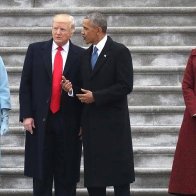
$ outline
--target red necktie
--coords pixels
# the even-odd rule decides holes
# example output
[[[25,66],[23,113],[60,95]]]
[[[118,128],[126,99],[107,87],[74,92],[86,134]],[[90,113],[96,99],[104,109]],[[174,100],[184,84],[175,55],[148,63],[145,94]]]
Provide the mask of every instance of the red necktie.
[[[56,53],[54,60],[54,65],[52,81],[52,93],[50,106],[50,110],[54,113],[56,113],[58,110],[59,112],[60,106],[61,88],[62,72],[63,63],[63,59],[61,53],[61,52],[63,49],[63,48],[59,46],[57,49],[58,51]]]

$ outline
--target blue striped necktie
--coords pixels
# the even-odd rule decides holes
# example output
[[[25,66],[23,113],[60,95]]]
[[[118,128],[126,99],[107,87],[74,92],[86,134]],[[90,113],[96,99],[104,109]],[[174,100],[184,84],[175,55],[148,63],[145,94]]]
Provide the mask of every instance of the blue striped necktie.
[[[94,67],[96,63],[98,56],[98,52],[97,52],[98,50],[99,49],[95,46],[93,50],[93,52],[91,58],[91,65],[93,70],[94,68]]]

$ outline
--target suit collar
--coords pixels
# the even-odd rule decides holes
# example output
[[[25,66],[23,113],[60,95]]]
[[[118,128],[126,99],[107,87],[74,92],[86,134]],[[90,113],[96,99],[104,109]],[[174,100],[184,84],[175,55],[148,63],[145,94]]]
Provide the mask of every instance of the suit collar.
[[[74,59],[76,59],[77,53],[76,54],[74,47],[74,43],[73,45],[71,41],[69,41],[69,49],[66,62],[65,65],[63,73],[64,75],[69,71],[71,66],[73,63]]]

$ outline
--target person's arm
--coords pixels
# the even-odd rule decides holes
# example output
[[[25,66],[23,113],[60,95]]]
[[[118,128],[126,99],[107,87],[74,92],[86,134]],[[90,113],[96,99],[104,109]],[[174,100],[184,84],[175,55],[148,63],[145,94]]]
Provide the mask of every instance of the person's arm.
[[[195,76],[196,72],[195,68],[196,64],[195,65],[195,60],[192,59],[196,59],[196,50],[192,50],[192,52],[188,60],[188,62],[185,70],[183,79],[182,84],[182,90],[185,103],[187,109],[192,117],[196,114],[196,96],[194,91],[195,85]]]
[[[32,107],[32,76],[33,70],[32,72],[33,54],[33,49],[30,44],[29,46],[26,54],[24,63],[22,73],[20,84],[19,93],[20,112],[20,121],[23,122],[23,119],[26,118],[30,118],[33,116]]]
[[[21,80],[20,85],[19,93],[20,111],[20,119],[19,119],[23,124],[24,129],[32,134],[33,134],[33,128],[35,128],[34,120],[33,116],[32,107],[32,70],[33,64],[32,66],[33,58],[33,45],[30,44],[29,46],[26,54],[22,72]]]
[[[4,65],[2,58],[0,56],[0,118],[1,116],[0,121],[1,121],[0,126],[0,135],[3,135],[8,132],[9,128],[9,110],[11,109],[10,96],[10,92],[8,80],[7,72]]]

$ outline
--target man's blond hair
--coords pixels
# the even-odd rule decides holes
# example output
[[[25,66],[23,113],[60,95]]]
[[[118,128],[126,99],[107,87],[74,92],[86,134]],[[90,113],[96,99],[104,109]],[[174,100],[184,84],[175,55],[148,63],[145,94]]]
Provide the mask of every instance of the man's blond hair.
[[[68,14],[58,14],[54,16],[52,22],[60,22],[69,23],[70,25],[71,32],[74,33],[75,29],[75,22],[74,17]]]

